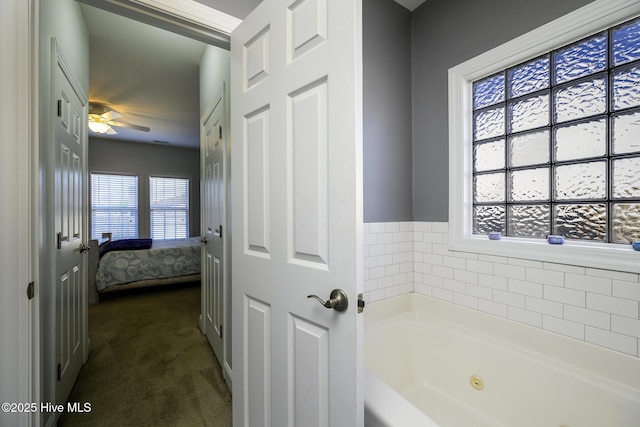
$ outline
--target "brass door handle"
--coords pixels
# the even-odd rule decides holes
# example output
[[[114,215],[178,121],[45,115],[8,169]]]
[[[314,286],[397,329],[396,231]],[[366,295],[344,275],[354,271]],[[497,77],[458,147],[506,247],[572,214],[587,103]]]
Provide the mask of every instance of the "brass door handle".
[[[325,308],[333,309],[337,311],[342,312],[346,311],[348,307],[348,299],[347,295],[343,290],[339,289],[334,289],[331,293],[329,298],[326,302],[316,295],[308,295],[307,298],[313,298],[320,302]]]

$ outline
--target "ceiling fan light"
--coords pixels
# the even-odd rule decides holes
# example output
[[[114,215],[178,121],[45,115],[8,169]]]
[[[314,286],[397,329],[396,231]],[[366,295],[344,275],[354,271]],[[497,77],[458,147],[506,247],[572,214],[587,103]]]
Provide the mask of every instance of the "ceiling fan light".
[[[103,122],[99,122],[90,120],[88,124],[88,127],[94,132],[100,134],[107,133],[110,128],[111,130],[111,127],[107,124]]]

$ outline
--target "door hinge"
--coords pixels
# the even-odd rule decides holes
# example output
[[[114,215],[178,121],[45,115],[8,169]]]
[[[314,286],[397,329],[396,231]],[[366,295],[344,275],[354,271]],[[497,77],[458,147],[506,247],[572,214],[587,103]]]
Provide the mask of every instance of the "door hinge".
[[[57,115],[58,117],[62,117],[62,100],[58,100],[57,103]]]
[[[60,381],[61,379],[61,363],[58,363],[57,368],[57,380]]]
[[[222,139],[222,126],[219,126],[219,139]]]
[[[220,338],[223,338],[223,325],[221,325],[219,326],[220,334]]]
[[[365,305],[365,302],[363,298],[363,294],[361,293],[359,294],[358,295],[358,299],[357,303],[358,309],[358,313],[362,313],[364,309]]]
[[[57,243],[56,243],[58,251],[60,248],[61,250],[62,233],[60,232],[58,232],[56,237]]]
[[[33,299],[34,298],[35,290],[35,284],[33,281],[29,283],[27,287],[27,296],[29,300]]]
[[[219,236],[222,240],[223,234],[223,227],[221,224],[219,227]]]

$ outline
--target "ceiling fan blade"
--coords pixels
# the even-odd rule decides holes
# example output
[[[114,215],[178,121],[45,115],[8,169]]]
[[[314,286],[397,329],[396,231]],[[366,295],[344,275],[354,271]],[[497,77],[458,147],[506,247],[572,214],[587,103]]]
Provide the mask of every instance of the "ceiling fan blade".
[[[122,117],[122,114],[121,114],[114,110],[110,110],[101,115],[101,116],[105,121],[109,121]]]
[[[109,121],[108,124],[112,126],[127,128],[141,131],[145,132],[149,132],[150,128],[142,126],[136,125],[120,122]]]

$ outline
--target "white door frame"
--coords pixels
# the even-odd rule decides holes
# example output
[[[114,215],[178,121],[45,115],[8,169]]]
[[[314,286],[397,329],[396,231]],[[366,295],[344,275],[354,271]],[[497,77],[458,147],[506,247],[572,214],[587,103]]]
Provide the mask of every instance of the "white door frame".
[[[10,189],[1,188],[7,204],[13,206],[8,217],[2,217],[7,222],[0,226],[3,237],[0,253],[3,257],[3,283],[0,289],[0,309],[9,321],[3,327],[3,337],[9,340],[3,344],[14,351],[2,353],[3,373],[10,373],[5,383],[0,385],[0,395],[15,402],[38,402],[40,393],[40,359],[39,302],[37,284],[39,279],[38,232],[39,211],[38,194],[38,104],[39,0],[4,0],[0,6],[4,36],[11,39],[11,43],[4,43],[2,71],[2,87],[8,89],[0,101],[6,125],[0,129],[0,134],[5,144],[0,151],[11,164],[0,173]],[[21,426],[37,425],[40,414],[25,412],[15,414],[0,413],[0,419]],[[27,287],[32,281],[35,285],[33,299],[27,299]]]

